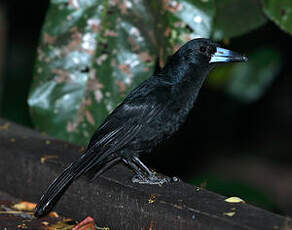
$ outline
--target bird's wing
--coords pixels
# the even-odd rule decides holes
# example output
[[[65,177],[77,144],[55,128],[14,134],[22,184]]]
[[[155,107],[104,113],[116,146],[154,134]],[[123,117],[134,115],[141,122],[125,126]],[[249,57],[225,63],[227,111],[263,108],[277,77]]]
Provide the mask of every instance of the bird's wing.
[[[143,131],[143,127],[148,124],[160,114],[166,107],[167,103],[163,103],[163,100],[157,100],[162,91],[155,88],[151,88],[149,89],[145,88],[142,94],[140,88],[136,91],[141,93],[136,95],[135,91],[131,94],[108,116],[104,122],[96,131],[89,142],[88,149],[93,147],[107,153],[106,155],[117,151],[122,148],[128,143],[135,138],[138,133]],[[157,94],[156,91],[160,91]]]

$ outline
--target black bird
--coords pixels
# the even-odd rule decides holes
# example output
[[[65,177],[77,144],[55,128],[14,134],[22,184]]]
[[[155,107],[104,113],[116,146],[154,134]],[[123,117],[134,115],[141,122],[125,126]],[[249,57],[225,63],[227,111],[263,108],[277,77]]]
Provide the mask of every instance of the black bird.
[[[159,178],[139,160],[139,154],[150,152],[152,148],[172,135],[180,126],[184,122],[196,99],[199,91],[209,71],[216,66],[217,63],[247,61],[246,57],[234,52],[219,47],[219,45],[207,39],[195,39],[188,42],[179,49],[174,55],[170,57],[166,65],[162,70],[143,82],[134,89],[129,94],[124,100],[105,120],[97,129],[91,139],[87,148],[80,158],[71,164],[64,170],[60,176],[55,179],[42,196],[35,210],[35,216],[40,217],[47,214],[54,206],[73,181],[83,174],[91,172],[92,179],[94,179],[115,163],[122,160],[125,163],[137,173],[132,180],[133,182],[153,184],[161,184],[170,180],[167,178]]]

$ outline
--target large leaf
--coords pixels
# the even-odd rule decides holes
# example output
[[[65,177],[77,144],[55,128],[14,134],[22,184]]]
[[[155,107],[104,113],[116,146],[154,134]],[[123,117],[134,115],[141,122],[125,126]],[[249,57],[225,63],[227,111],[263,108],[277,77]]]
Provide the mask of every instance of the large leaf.
[[[241,35],[264,24],[267,20],[265,16],[262,11],[261,4],[259,0],[216,0],[216,13],[214,29],[213,34],[213,38],[217,40],[226,39],[236,36]]]
[[[191,39],[200,37],[209,38],[211,35],[213,24],[213,18],[215,15],[215,5],[213,0],[207,1],[196,1],[186,0],[184,1],[168,1],[168,5],[166,8],[168,11],[169,26],[172,28],[170,40],[174,47],[182,44]]]
[[[280,27],[284,30],[292,34],[292,1],[290,0],[280,0],[282,1],[276,0],[263,0],[264,10],[264,11],[268,17],[272,20]]]
[[[153,56],[157,52],[151,42],[153,22],[151,15],[143,4],[136,5],[131,3],[131,7],[117,1],[64,1],[52,0],[51,4],[43,30],[41,43],[38,52],[38,59],[36,65],[36,75],[29,99],[32,117],[37,126],[51,135],[80,144],[85,144],[96,127],[105,117],[137,83],[148,77],[153,68]],[[142,23],[142,15],[145,15]]]
[[[179,45],[192,37],[188,36],[191,29],[191,36],[201,36],[208,37],[211,32],[211,23],[214,12],[213,1],[171,1],[165,0],[161,1],[123,0],[52,0],[42,32],[35,69],[35,74],[28,101],[31,109],[32,118],[36,126],[41,130],[53,136],[79,144],[85,145],[96,128],[133,87],[151,75],[153,71],[155,58],[158,57],[162,66],[166,59],[173,51]]]

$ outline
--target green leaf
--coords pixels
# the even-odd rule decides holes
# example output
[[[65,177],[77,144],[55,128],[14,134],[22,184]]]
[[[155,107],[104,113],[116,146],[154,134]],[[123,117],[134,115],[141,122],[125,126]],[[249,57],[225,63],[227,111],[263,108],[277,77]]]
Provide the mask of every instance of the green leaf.
[[[214,22],[215,23],[214,28],[213,35],[213,39],[217,40],[228,39],[232,37],[238,36],[248,32],[259,27],[268,21],[263,13],[260,1],[256,0],[216,0],[216,14]]]
[[[263,0],[263,7],[265,14],[281,28],[287,32],[291,33],[292,35],[292,1],[290,0],[280,0],[282,1],[276,0]]]
[[[52,136],[86,146],[91,135],[109,113],[120,103],[130,90],[153,73],[155,57],[159,57],[161,66],[165,63],[168,56],[172,54],[174,49],[193,36],[203,36],[207,37],[210,35],[214,12],[214,0],[204,1],[199,0],[193,1],[158,1],[126,0],[122,1],[110,0],[52,0],[47,15],[42,31],[35,68],[34,78],[28,101],[30,107],[32,119],[36,127]],[[187,36],[191,30],[191,36]]]
[[[86,144],[95,129],[133,87],[151,74],[154,66],[154,56],[158,52],[151,39],[153,24],[152,16],[147,7],[141,4],[127,3],[116,1],[61,1],[53,0],[51,4],[42,33],[35,70],[35,76],[28,101],[31,108],[31,114],[34,122],[38,128],[56,137],[80,144]]]
[[[206,38],[210,38],[213,24],[213,20],[215,13],[215,7],[214,0],[193,0],[195,1],[187,0],[150,0],[153,15],[157,18],[154,20],[158,23],[153,28],[155,34],[159,45],[159,50],[160,66],[163,66],[168,56],[173,54],[178,48],[191,39],[202,37]]]
[[[168,15],[170,22],[169,24],[172,29],[173,35],[172,33],[171,41],[173,41],[173,44],[177,44],[181,45],[187,41],[196,38],[200,37],[209,38],[211,35],[213,24],[213,18],[215,14],[215,5],[214,0],[203,0],[191,1],[186,0],[184,1],[177,1],[175,4],[175,1],[168,1],[169,3],[168,7],[169,15]]]

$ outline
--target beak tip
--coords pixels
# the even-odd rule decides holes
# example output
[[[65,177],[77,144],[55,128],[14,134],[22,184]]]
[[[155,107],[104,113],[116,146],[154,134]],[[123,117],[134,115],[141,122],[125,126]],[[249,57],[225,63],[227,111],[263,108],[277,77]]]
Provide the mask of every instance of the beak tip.
[[[242,58],[244,62],[247,62],[248,60],[249,59],[245,56],[242,57],[244,58]]]

